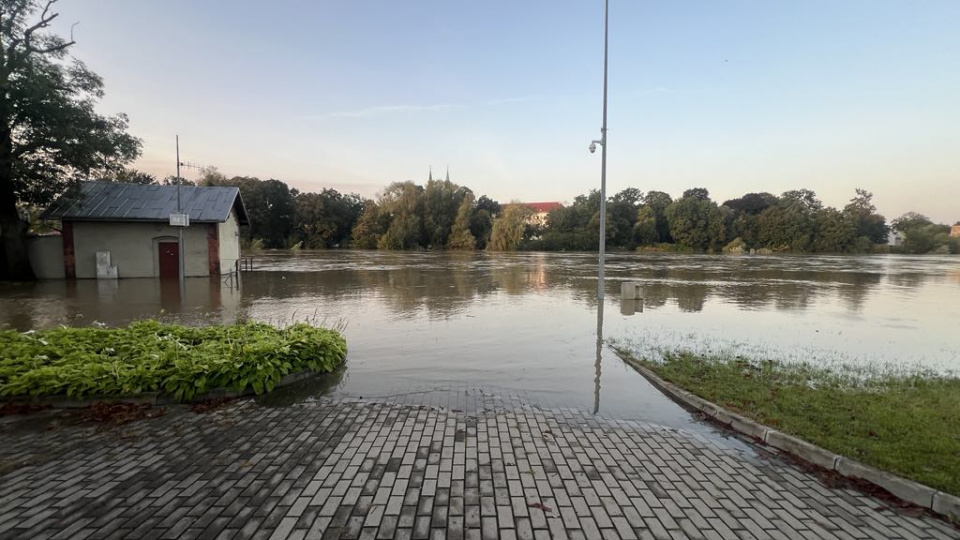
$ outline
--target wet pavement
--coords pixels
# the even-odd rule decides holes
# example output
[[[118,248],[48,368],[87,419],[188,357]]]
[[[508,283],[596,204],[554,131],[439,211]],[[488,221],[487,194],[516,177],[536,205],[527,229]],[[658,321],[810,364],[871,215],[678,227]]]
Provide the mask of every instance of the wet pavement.
[[[641,421],[613,419],[584,410],[544,407],[523,394],[487,388],[456,387],[426,391],[416,389],[381,399],[312,398],[274,407],[246,399],[201,414],[177,405],[160,417],[109,428],[56,424],[57,412],[0,419],[0,539],[186,538],[345,538],[396,539],[757,538],[960,538],[959,530],[927,514],[895,511],[886,502],[844,487],[827,487],[817,475],[733,437],[687,431]]]

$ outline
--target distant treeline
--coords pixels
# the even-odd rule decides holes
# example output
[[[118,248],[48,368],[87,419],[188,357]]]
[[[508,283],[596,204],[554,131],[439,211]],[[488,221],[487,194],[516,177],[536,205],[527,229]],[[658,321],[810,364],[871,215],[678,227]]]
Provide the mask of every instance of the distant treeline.
[[[196,183],[200,185],[238,185],[252,224],[242,233],[245,246],[317,249],[343,247],[402,250],[597,250],[598,244],[600,193],[595,190],[575,198],[571,205],[552,210],[543,226],[530,219],[531,210],[519,203],[500,203],[447,180],[431,180],[422,186],[411,181],[391,183],[375,200],[326,188],[318,193],[300,192],[281,181],[244,177],[228,178],[214,170],[207,170]],[[813,191],[801,189],[780,194],[752,193],[717,204],[703,188],[688,189],[677,200],[663,192],[627,188],[607,199],[606,245],[612,249],[718,252],[868,253],[878,250],[911,253],[960,253],[960,238],[949,237],[950,226],[936,224],[921,214],[909,212],[889,223],[876,212],[871,193],[857,188],[855,195],[842,210],[824,206]],[[900,234],[900,245],[885,247],[892,229]],[[150,182],[150,177],[133,174],[127,181]]]

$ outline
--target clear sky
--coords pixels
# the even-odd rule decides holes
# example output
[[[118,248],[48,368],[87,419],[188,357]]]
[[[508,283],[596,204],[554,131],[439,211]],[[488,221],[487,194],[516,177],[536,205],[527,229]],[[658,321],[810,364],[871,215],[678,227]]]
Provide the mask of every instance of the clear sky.
[[[600,158],[586,150],[601,125],[602,0],[271,1],[117,0],[63,0],[58,6],[62,34],[77,20],[75,54],[106,79],[103,113],[129,113],[132,133],[144,139],[144,154],[136,167],[162,177],[174,172],[174,135],[181,135],[181,160],[216,166],[225,174],[278,178],[303,191],[329,187],[371,196],[392,180],[425,181],[429,165],[441,174],[449,164],[452,180],[500,200],[569,200],[599,185]],[[608,190],[612,193],[629,186],[678,194],[688,187],[707,187],[718,202],[751,191],[815,190],[828,205],[843,206],[858,186],[874,191],[877,206],[889,219],[913,209],[942,222],[960,221],[960,0],[673,1],[611,0]]]

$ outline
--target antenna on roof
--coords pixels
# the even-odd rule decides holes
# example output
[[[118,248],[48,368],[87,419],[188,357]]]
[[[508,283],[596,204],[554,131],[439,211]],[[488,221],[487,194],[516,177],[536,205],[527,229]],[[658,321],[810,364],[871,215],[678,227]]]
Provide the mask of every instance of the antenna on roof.
[[[177,224],[178,238],[178,277],[180,297],[182,303],[185,299],[185,283],[184,279],[185,275],[184,246],[183,227],[188,226],[189,221],[184,219],[181,201],[181,179],[180,170],[181,164],[179,150],[179,136],[177,133],[176,138],[177,182],[177,215],[176,220],[171,219],[171,225]]]
[[[180,166],[187,168],[199,170],[202,170],[207,168],[206,166],[191,162],[180,162],[179,165]]]

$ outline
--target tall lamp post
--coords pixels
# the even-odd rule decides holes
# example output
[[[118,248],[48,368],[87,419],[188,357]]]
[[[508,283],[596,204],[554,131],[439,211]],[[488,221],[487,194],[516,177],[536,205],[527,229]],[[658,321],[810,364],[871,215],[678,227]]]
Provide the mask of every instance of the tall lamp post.
[[[595,153],[597,144],[601,145],[601,179],[599,233],[598,281],[598,300],[603,301],[604,297],[605,232],[606,222],[606,174],[607,152],[607,102],[608,74],[608,36],[609,0],[604,0],[604,38],[603,61],[603,108],[601,134],[601,139],[592,141],[589,147],[591,153]]]
[[[597,144],[601,145],[601,177],[598,264],[598,281],[597,332],[595,373],[594,414],[599,413],[600,403],[600,389],[601,363],[603,343],[603,334],[602,330],[604,305],[605,253],[606,219],[606,173],[607,151],[607,124],[608,40],[609,0],[604,0],[604,39],[603,62],[603,108],[601,134],[601,139],[592,141],[589,147],[591,153],[595,153]]]

